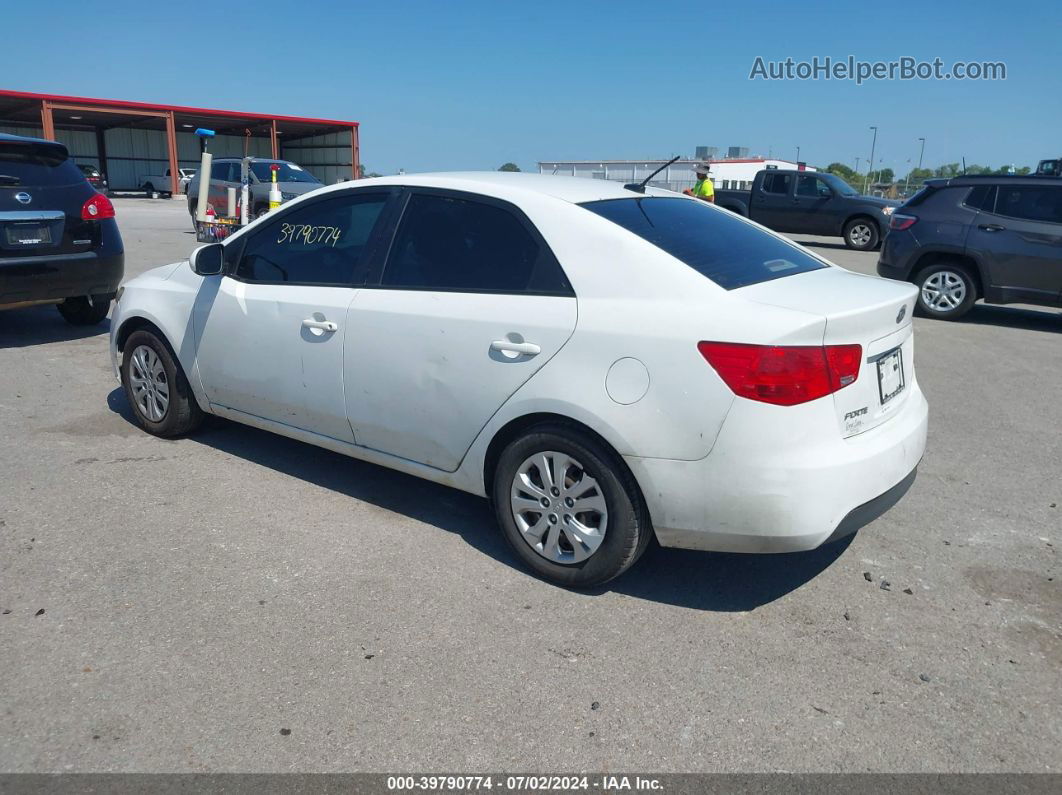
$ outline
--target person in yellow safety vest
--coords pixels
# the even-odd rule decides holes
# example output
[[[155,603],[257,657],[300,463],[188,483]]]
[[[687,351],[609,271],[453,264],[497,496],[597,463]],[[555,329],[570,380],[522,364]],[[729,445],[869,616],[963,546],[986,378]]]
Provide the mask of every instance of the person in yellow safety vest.
[[[698,198],[711,203],[715,202],[714,186],[712,182],[708,177],[709,166],[706,164],[698,164],[695,168],[697,180],[693,188],[684,190],[683,194]]]

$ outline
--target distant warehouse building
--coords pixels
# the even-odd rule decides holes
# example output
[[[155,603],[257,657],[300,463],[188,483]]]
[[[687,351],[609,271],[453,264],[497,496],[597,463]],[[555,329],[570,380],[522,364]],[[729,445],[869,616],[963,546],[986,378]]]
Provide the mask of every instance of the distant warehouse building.
[[[710,162],[709,176],[716,189],[749,189],[757,172],[766,168],[792,169],[797,168],[816,169],[794,162],[780,159],[757,157],[732,157],[720,158],[707,157],[703,158],[681,158],[666,168],[650,181],[649,185],[679,192],[694,185],[696,179],[694,168],[699,163]],[[552,174],[611,180],[625,183],[640,182],[666,163],[668,159],[650,160],[539,161],[539,173]]]
[[[164,189],[177,193],[178,168],[196,168],[200,165],[201,141],[194,133],[195,128],[213,129],[217,135],[209,141],[209,151],[216,157],[254,157],[293,160],[326,184],[357,177],[359,166],[359,123],[355,122],[100,99],[0,90],[0,132],[53,139],[66,145],[77,164],[94,166],[104,173],[112,190],[136,190],[143,187],[145,175],[170,175],[171,184]]]

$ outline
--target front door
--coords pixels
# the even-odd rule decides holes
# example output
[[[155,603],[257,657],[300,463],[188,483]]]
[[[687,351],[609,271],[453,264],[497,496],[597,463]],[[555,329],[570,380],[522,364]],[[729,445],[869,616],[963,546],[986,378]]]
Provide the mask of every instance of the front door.
[[[994,212],[980,211],[969,228],[966,246],[982,255],[992,286],[1009,289],[1012,298],[1023,297],[1040,303],[1057,301],[1062,291],[1062,187],[1051,185],[999,185],[997,189]]]
[[[823,235],[836,234],[839,222],[835,208],[836,203],[832,189],[820,178],[810,174],[797,175],[797,185],[793,203],[794,211],[794,228],[802,233]]]
[[[399,224],[379,286],[358,291],[346,318],[347,409],[358,445],[448,471],[456,470],[473,441],[494,413],[564,345],[576,327],[576,299],[559,265],[545,242],[523,214],[507,203],[461,192],[413,190]]]
[[[347,311],[365,275],[375,228],[389,195],[352,190],[305,202],[280,213],[249,235],[239,236],[226,246],[241,246],[243,251],[231,252],[232,271],[208,284],[196,305],[197,365],[209,402],[342,441],[354,442],[344,406],[343,352]]]

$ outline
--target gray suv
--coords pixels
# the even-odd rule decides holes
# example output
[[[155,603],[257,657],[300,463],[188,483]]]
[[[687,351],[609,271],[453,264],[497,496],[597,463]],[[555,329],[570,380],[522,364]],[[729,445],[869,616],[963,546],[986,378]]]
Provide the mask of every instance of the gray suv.
[[[973,176],[927,181],[926,187],[893,213],[877,266],[878,275],[914,283],[920,290],[916,308],[922,315],[951,320],[966,314],[978,298],[993,304],[1022,303],[1053,307],[1062,306],[1062,178],[1043,176]]]
[[[258,158],[250,158],[250,214],[253,219],[267,213],[269,208],[268,197],[272,178],[271,173],[275,166],[283,201],[287,201],[322,186],[318,179],[296,164],[289,161]],[[217,158],[212,161],[208,192],[208,200],[217,215],[224,215],[227,209],[228,196],[227,189],[232,186],[239,191],[241,184],[241,158]],[[187,185],[188,209],[194,220],[200,187],[201,179],[198,172]]]

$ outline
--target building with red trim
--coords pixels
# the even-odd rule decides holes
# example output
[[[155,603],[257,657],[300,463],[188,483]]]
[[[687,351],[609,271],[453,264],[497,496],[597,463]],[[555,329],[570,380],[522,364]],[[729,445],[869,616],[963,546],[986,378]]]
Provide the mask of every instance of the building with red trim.
[[[5,90],[0,90],[0,132],[48,138],[65,143],[77,163],[96,166],[106,175],[112,190],[142,189],[144,175],[168,175],[171,184],[154,188],[178,193],[178,169],[199,167],[202,142],[194,133],[195,128],[210,128],[218,134],[207,144],[214,157],[242,157],[246,155],[294,161],[326,183],[358,177],[359,161],[359,122],[232,111]]]

